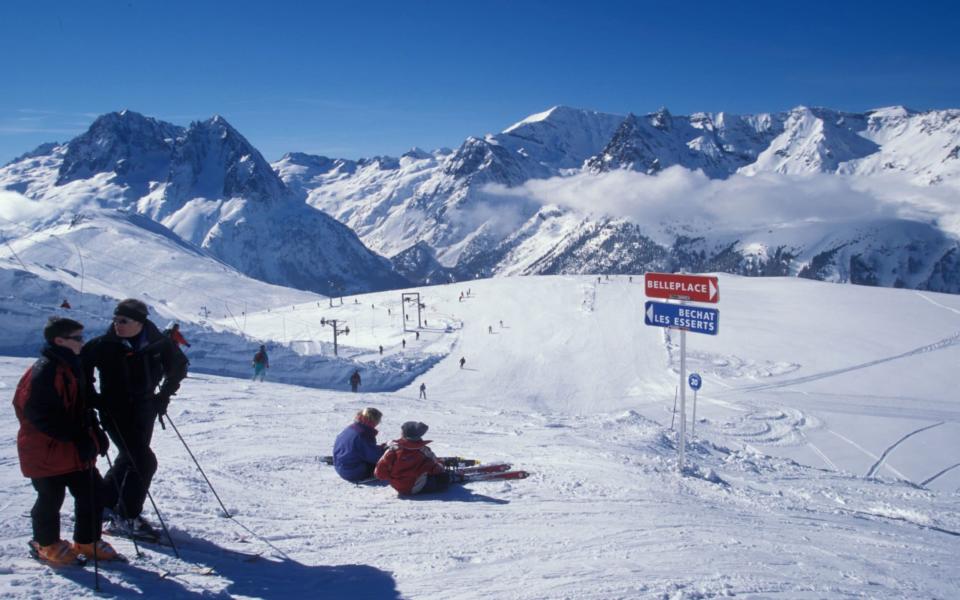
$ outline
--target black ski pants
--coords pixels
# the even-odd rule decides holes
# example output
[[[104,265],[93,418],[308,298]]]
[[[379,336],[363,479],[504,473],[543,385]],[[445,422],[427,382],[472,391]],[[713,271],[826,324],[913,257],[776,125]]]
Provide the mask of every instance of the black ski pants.
[[[101,494],[103,482],[96,468],[50,477],[30,479],[38,495],[31,512],[31,516],[34,539],[42,546],[50,545],[60,540],[60,510],[65,498],[65,492],[68,488],[74,499],[74,509],[75,523],[73,539],[78,543],[91,543],[100,538],[101,528],[102,499]]]
[[[108,492],[112,490],[113,498],[105,505],[122,517],[131,518],[139,516],[142,511],[149,487],[158,465],[156,457],[150,448],[156,416],[151,410],[146,412],[122,415],[101,415],[107,417],[101,419],[104,427],[119,454],[105,477],[105,487]]]

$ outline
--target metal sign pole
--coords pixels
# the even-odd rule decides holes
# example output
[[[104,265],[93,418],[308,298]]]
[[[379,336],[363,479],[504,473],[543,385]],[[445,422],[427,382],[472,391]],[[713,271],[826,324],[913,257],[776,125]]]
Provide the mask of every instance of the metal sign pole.
[[[685,462],[685,443],[686,423],[685,400],[686,376],[686,329],[681,329],[680,334],[680,418],[679,441],[679,453],[678,470],[682,472]],[[681,301],[681,305],[686,304]]]
[[[697,403],[697,397],[698,393],[696,389],[694,391],[693,409],[693,413],[691,425],[691,439],[695,438],[696,411]]]

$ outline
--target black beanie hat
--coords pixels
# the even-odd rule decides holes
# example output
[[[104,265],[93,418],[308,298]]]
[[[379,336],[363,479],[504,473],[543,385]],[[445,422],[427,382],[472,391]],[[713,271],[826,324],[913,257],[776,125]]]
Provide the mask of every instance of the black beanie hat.
[[[408,421],[403,424],[401,428],[403,438],[410,440],[417,441],[427,432],[429,426],[421,422]]]
[[[145,304],[139,300],[133,299],[125,299],[118,304],[114,311],[114,315],[126,317],[141,323],[145,323],[147,319],[148,310]]]

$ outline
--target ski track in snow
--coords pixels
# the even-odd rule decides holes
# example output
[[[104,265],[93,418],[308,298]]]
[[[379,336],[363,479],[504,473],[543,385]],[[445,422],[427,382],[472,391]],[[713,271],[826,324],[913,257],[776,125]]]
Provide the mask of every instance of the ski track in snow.
[[[944,424],[943,422],[939,422],[918,429],[905,435],[886,448],[877,461],[868,471],[864,477],[873,477],[876,473],[877,469],[883,464],[889,454],[895,450],[899,445],[911,437],[920,433],[940,426]]]
[[[940,350],[956,345],[960,342],[960,331],[950,336],[933,343],[925,345],[897,355],[882,358],[840,369],[832,370],[777,382],[740,387],[731,391],[742,392],[753,392],[769,390],[801,384],[852,372],[888,362],[894,361],[924,353]]]

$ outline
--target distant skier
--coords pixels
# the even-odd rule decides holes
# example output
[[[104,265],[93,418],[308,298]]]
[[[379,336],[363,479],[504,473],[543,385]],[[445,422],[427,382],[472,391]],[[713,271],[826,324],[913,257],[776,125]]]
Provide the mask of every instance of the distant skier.
[[[191,347],[191,345],[184,337],[181,333],[179,327],[179,323],[174,323],[172,327],[164,332],[167,336],[171,338],[176,344],[183,346]]]
[[[465,357],[461,357],[461,358],[459,361],[460,368],[463,369],[466,361]]]
[[[351,387],[352,392],[356,393],[358,390],[358,388],[361,384],[361,377],[358,369],[355,369],[351,376],[350,376],[349,380]]]
[[[256,381],[258,377],[262,383],[265,377],[265,373],[269,366],[269,361],[265,347],[265,345],[260,345],[258,352],[254,355],[252,363],[254,370],[253,381]]]
[[[416,333],[415,331],[415,340],[417,340],[418,341],[420,337],[420,334],[418,330]]]
[[[491,324],[489,327],[488,325],[488,333],[491,334],[493,333],[493,328]]]
[[[65,309],[71,309],[72,307],[68,300],[64,299],[60,306],[60,308]]]
[[[502,320],[499,320],[499,325],[501,329],[504,327],[503,322]]]
[[[402,425],[402,437],[391,442],[377,464],[374,473],[378,479],[385,480],[401,495],[411,495],[441,491],[445,489],[451,482],[462,481],[462,477],[447,471],[428,446],[431,441],[421,439],[428,429],[427,425],[421,422],[409,421]]]
[[[405,339],[406,338],[402,339],[402,348],[405,349],[406,343]]]
[[[357,413],[353,423],[341,432],[336,439],[333,451],[334,466],[337,473],[347,481],[356,482],[371,478],[377,463],[385,452],[386,444],[377,444],[376,439],[378,432],[376,428],[380,423],[382,418],[382,412],[375,408],[367,407]]]
[[[383,355],[383,353],[384,349],[382,345],[379,345],[379,354],[382,355]]]
[[[421,383],[420,387],[419,388],[419,399],[426,399],[426,387],[425,383]]]

